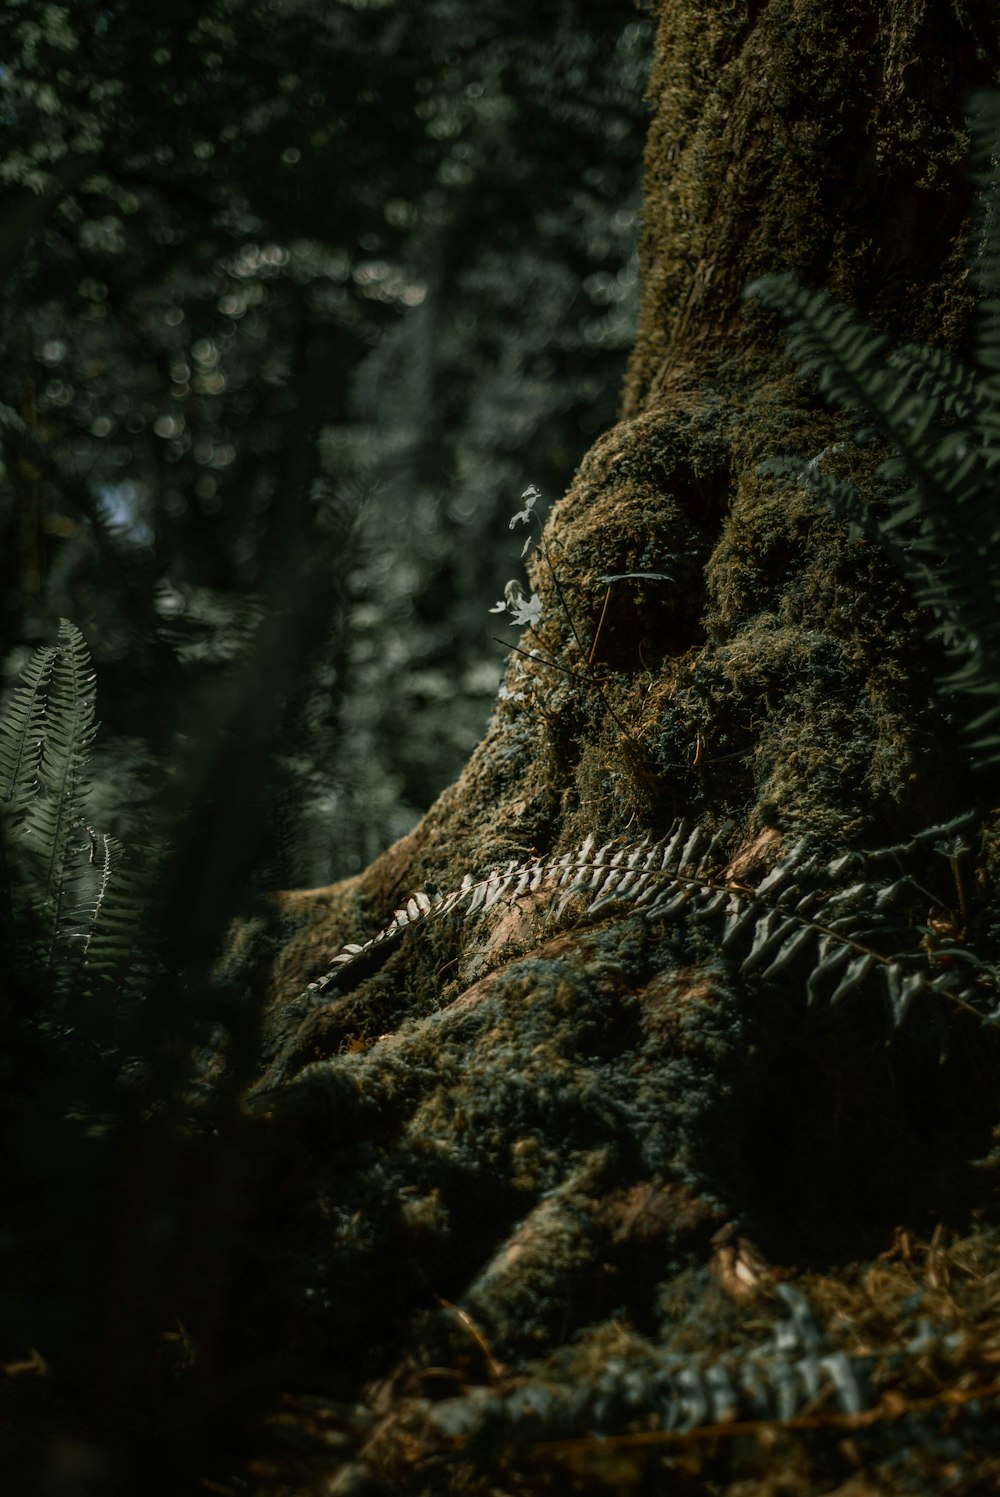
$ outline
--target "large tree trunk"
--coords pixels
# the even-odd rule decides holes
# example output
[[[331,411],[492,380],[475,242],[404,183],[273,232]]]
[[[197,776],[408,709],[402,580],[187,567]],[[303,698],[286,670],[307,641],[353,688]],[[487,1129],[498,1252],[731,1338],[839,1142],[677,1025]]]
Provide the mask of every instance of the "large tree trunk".
[[[371,949],[317,988],[341,942],[365,942],[413,889],[452,890],[505,864],[566,854],[590,835],[623,849],[683,818],[717,837],[696,877],[746,890],[805,837],[825,860],[895,845],[894,869],[909,858],[940,928],[956,902],[985,928],[997,902],[982,842],[949,862],[914,837],[967,809],[987,823],[997,786],[970,778],[934,682],[941,665],[902,583],[876,544],[851,540],[812,498],[757,471],[762,459],[784,451],[813,457],[851,431],[784,359],[777,319],[740,299],[753,276],[786,268],[835,293],[895,337],[961,346],[970,314],[965,107],[971,89],[997,80],[1000,27],[992,0],[663,1],[652,87],[655,110],[647,157],[642,316],[620,423],[596,444],[552,514],[532,569],[544,616],[512,663],[505,697],[463,775],[414,830],[355,880],[284,897],[255,1109],[277,1141],[279,1209],[297,1265],[268,1287],[263,1321],[301,1357],[309,1336],[318,1360],[309,1376],[343,1398],[365,1396],[379,1420],[354,1462],[394,1490],[424,1490],[412,1459],[431,1460],[434,1490],[504,1487],[496,1462],[529,1484],[568,1461],[581,1480],[611,1491],[666,1462],[691,1489],[784,1472],[784,1491],[830,1490],[865,1465],[880,1469],[883,1491],[936,1480],[952,1458],[941,1392],[992,1380],[985,1329],[972,1352],[909,1352],[918,1293],[937,1335],[988,1312],[976,1280],[991,1237],[992,1174],[979,1166],[997,1120],[995,1044],[962,1009],[918,999],[920,1014],[895,1033],[880,992],[862,987],[834,1010],[805,998],[814,950],[769,984],[754,980],[683,907],[651,918],[626,897],[585,919],[579,903],[552,914],[552,873],[472,914],[465,903]],[[875,1355],[875,1387],[845,1393],[827,1367],[810,1426],[804,1382],[781,1403],[774,1337],[779,1321],[795,1359]],[[772,1410],[796,1416],[772,1444],[737,1439],[705,1392],[723,1364],[736,1382],[750,1358],[767,1386],[756,1411],[748,1393],[731,1405],[745,1419]],[[897,1458],[914,1433],[888,1417],[926,1398],[924,1467]],[[994,1439],[968,1415],[966,1481]],[[979,1210],[985,1224],[949,1251]],[[262,1238],[283,1230],[262,1211]],[[611,583],[618,573],[669,573]]]

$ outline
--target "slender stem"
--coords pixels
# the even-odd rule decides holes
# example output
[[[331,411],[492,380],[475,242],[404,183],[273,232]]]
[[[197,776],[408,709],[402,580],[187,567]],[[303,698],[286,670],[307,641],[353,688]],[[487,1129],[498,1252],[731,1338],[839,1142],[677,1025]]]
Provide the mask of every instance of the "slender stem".
[[[557,670],[573,679],[590,686],[597,691],[607,711],[627,739],[634,744],[634,740],[629,730],[612,707],[599,681],[588,671],[574,671],[540,655],[523,649],[493,636],[494,641],[519,654],[537,663]]]
[[[549,570],[560,604],[582,657],[587,661],[587,653],[579,636],[572,613],[569,609],[556,572],[549,556],[547,548],[540,545],[539,548]]]
[[[588,670],[592,669],[595,654],[602,630],[610,599],[611,593],[611,583],[607,588],[605,598],[600,617],[594,636],[590,652],[587,663]]]
[[[559,602],[585,666],[583,673],[573,671],[513,646],[509,647],[520,653],[549,665],[576,679],[585,681],[597,691],[606,710],[624,737],[637,747],[632,734],[612,706],[600,683],[592,671],[593,652],[600,632],[600,624],[590,654],[584,647],[547,548],[539,539],[538,546],[548,568]],[[610,586],[601,617],[602,625],[610,594]],[[541,531],[541,521],[537,520]]]
[[[590,675],[583,672],[574,671],[542,656],[505,641],[495,636],[491,636],[493,640],[511,651],[522,655],[538,664],[545,665],[584,683],[595,687],[599,684]]]

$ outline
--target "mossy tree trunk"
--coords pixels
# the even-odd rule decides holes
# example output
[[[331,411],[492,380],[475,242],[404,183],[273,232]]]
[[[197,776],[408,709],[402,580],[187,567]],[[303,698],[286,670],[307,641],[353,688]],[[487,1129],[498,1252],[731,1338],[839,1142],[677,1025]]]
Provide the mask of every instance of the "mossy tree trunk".
[[[267,1297],[268,1334],[314,1350],[313,1376],[343,1398],[381,1375],[368,1400],[383,1419],[355,1460],[393,1490],[422,1490],[407,1455],[432,1460],[438,1489],[497,1480],[493,1461],[544,1477],[523,1443],[569,1433],[580,1480],[602,1490],[642,1477],[646,1464],[683,1459],[692,1487],[794,1468],[802,1492],[894,1457],[893,1436],[873,1417],[869,1444],[841,1445],[830,1431],[788,1433],[778,1455],[650,1442],[609,1475],[586,1436],[653,1428],[653,1403],[633,1394],[665,1347],[706,1360],[742,1355],[774,1307],[767,1288],[784,1275],[804,1291],[825,1336],[835,1310],[862,1342],[890,1343],[894,1309],[924,1284],[919,1253],[886,1269],[880,1306],[859,1263],[891,1248],[894,1229],[965,1231],[975,1209],[987,1223],[964,1250],[971,1265],[991,1217],[992,1173],[981,1167],[998,1116],[993,1039],[945,1013],[894,1034],[876,995],[828,1010],[805,1002],[809,967],[792,964],[780,983],[756,984],[681,912],[656,922],[624,906],[596,920],[553,919],[546,887],[468,914],[429,920],[309,995],[340,943],[369,938],[414,888],[451,889],[504,863],[567,852],[584,840],[659,838],[679,816],[719,837],[715,880],[750,887],[803,837],[825,858],[910,842],[921,829],[969,810],[980,816],[959,899],[947,859],[920,851],[925,920],[956,905],[985,932],[999,922],[988,832],[997,784],[970,776],[935,682],[942,663],[892,566],[873,543],[850,540],[813,499],[758,472],[761,460],[783,451],[811,457],[850,437],[853,421],[830,411],[784,356],[778,320],[740,297],[754,276],[783,269],[830,290],[895,338],[962,348],[969,321],[966,103],[972,90],[998,80],[1000,21],[991,0],[663,1],[651,88],[655,109],[647,156],[642,315],[620,422],[597,443],[552,513],[531,574],[545,612],[511,663],[507,694],[462,776],[415,829],[357,878],[328,889],[283,896],[260,1085],[250,1103],[274,1137],[296,1266]],[[571,1414],[566,1389],[602,1384],[607,1408]],[[848,441],[842,458],[863,487],[872,456]],[[887,1490],[919,1477],[894,1466]],[[262,1241],[282,1229],[262,1211]]]

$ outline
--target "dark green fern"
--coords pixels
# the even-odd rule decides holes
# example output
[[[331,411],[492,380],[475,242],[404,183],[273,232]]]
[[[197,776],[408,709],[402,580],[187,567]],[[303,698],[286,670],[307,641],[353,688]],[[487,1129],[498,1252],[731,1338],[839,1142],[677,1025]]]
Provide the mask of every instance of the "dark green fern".
[[[43,647],[34,652],[12,692],[4,714],[0,720],[0,800],[8,817],[16,817],[37,792],[39,764],[43,745],[46,699],[56,654],[55,647]]]
[[[96,686],[88,652],[81,633],[65,619],[61,622],[47,698],[36,793],[26,800],[21,832],[40,876],[38,898],[49,940],[48,956],[51,963],[58,943],[77,934],[74,917],[83,892],[84,864],[82,855],[89,842],[84,810],[88,779],[89,752],[96,732],[95,710]]]
[[[792,457],[774,458],[764,467],[779,476],[796,479],[856,529],[880,541],[904,573],[916,601],[938,620],[932,634],[940,638],[954,666],[940,684],[945,692],[974,699],[967,726],[972,762],[979,767],[1000,763],[1000,506],[996,503],[1000,456],[1000,155],[1000,94],[977,97],[972,121],[973,159],[982,188],[976,220],[972,276],[979,290],[974,366],[961,363],[943,350],[910,346],[887,352],[888,340],[821,291],[808,291],[791,275],[768,276],[752,284],[746,292],[789,318],[789,347],[803,371],[814,376],[829,402],[856,410],[898,453],[879,467],[881,513],[866,505],[854,483],[824,470],[825,451],[809,461]]]
[[[14,981],[39,982],[53,995],[91,996],[97,992],[130,993],[150,965],[143,955],[143,917],[149,899],[148,861],[110,837],[94,832],[86,822],[90,751],[96,732],[94,675],[85,641],[76,626],[63,619],[56,644],[35,650],[0,714],[0,803],[3,809],[4,874],[10,929],[20,935]]]
[[[137,999],[147,995],[160,971],[149,936],[149,915],[155,874],[159,860],[155,849],[130,847],[104,833],[94,837],[94,861],[99,877],[77,912],[81,942],[82,972],[88,991],[113,994],[120,998]]]

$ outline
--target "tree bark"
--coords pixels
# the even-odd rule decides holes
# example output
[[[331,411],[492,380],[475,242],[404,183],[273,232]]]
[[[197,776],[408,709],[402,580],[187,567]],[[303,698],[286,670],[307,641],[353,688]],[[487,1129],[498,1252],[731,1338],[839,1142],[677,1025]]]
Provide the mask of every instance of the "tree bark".
[[[291,1223],[297,1269],[264,1294],[263,1323],[293,1346],[336,1345],[339,1357],[316,1376],[355,1399],[366,1375],[375,1433],[357,1437],[350,1477],[421,1491],[411,1459],[431,1461],[440,1490],[489,1490],[499,1467],[534,1491],[571,1473],[589,1490],[684,1477],[692,1492],[785,1476],[796,1493],[878,1478],[878,1491],[909,1490],[920,1474],[900,1456],[911,1434],[889,1417],[934,1396],[912,1368],[866,1394],[793,1399],[772,1445],[740,1443],[708,1404],[666,1433],[650,1389],[669,1347],[704,1392],[706,1365],[741,1366],[800,1293],[824,1352],[888,1359],[909,1338],[907,1296],[929,1296],[943,1336],[968,1310],[993,1219],[989,1147],[997,1116],[992,1035],[949,1009],[894,1031],[877,996],[809,1007],[802,964],[771,984],[757,983],[681,910],[652,920],[626,901],[591,920],[552,915],[551,878],[472,914],[465,906],[377,946],[312,993],[342,942],[368,940],[413,889],[453,890],[501,865],[568,854],[589,836],[622,848],[663,837],[678,817],[714,836],[714,883],[748,891],[803,839],[825,860],[893,846],[918,869],[928,927],[971,899],[981,929],[997,924],[992,782],[971,779],[935,683],[942,662],[892,565],[872,542],[851,541],[815,500],[758,471],[772,454],[819,455],[852,432],[784,358],[778,320],[740,297],[755,275],[788,269],[837,295],[895,338],[963,348],[972,304],[967,274],[970,188],[963,114],[972,90],[998,81],[1000,22],[989,0],[667,1],[661,5],[646,176],[642,314],[619,423],[597,442],[551,515],[531,568],[544,615],[511,658],[507,692],[465,771],[414,830],[358,877],[327,889],[284,894],[254,1110],[275,1142],[281,1204],[261,1207],[262,1241]],[[917,835],[966,811],[977,813],[970,849],[945,860]],[[942,1352],[937,1389],[991,1379],[985,1330],[967,1364]],[[990,1439],[973,1422],[959,1489],[972,1491]],[[935,1424],[922,1474],[933,1488],[948,1458]],[[845,460],[864,487],[870,455],[855,448]],[[582,1411],[572,1393],[605,1388]],[[951,1272],[951,1312],[935,1287]],[[797,1358],[813,1334],[800,1315]]]

